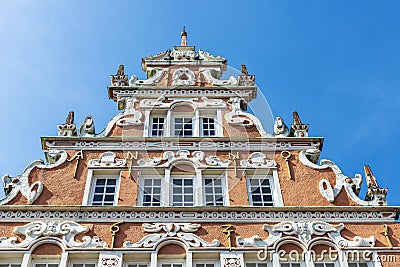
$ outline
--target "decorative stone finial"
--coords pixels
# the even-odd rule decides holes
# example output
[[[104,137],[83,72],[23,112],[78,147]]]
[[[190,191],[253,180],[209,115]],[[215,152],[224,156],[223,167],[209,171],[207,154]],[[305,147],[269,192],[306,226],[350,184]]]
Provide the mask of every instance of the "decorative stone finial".
[[[187,46],[187,32],[185,31],[185,27],[184,25],[183,30],[181,33],[181,46]]]
[[[308,135],[309,124],[303,124],[297,111],[294,111],[293,114],[293,123],[291,127],[292,133],[295,137],[307,137]]]
[[[129,84],[128,80],[128,76],[124,74],[124,65],[120,65],[117,71],[116,75],[111,75],[111,84],[114,86],[128,86]]]
[[[274,128],[274,135],[277,136],[282,137],[286,137],[288,136],[290,132],[288,128],[284,122],[283,118],[282,118],[278,116],[275,121]]]
[[[380,188],[378,183],[377,183],[376,179],[373,174],[370,167],[367,165],[364,166],[364,171],[368,188],[365,199],[367,201],[375,199],[377,200],[379,205],[387,205],[386,199],[386,195],[388,190],[387,188]]]
[[[238,76],[238,85],[241,86],[254,86],[255,76],[256,75],[249,75],[248,72],[246,65],[241,65],[241,74],[242,75]]]
[[[74,112],[72,111],[70,111],[67,116],[65,124],[62,124],[57,126],[58,130],[58,136],[77,136],[76,126],[74,123]]]

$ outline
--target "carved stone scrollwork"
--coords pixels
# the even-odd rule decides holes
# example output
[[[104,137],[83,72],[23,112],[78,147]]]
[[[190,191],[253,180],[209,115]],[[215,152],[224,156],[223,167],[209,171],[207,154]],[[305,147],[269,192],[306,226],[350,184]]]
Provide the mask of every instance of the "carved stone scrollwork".
[[[85,233],[89,231],[89,227],[81,225],[75,222],[71,221],[35,221],[22,226],[18,226],[14,228],[14,233],[26,236],[22,242],[17,242],[17,237],[10,237],[8,238],[4,237],[0,238],[0,248],[24,248],[28,247],[36,240],[41,237],[56,237],[61,236],[66,246],[73,248],[86,248],[107,247],[106,243],[99,240],[97,236],[92,237],[86,236],[82,236],[82,243],[75,240],[76,235]]]
[[[119,167],[124,166],[126,165],[126,161],[127,160],[123,159],[116,158],[116,154],[113,152],[106,152],[102,154],[99,159],[93,159],[89,161],[88,166],[91,167]]]
[[[43,160],[38,160],[34,161],[27,166],[21,175],[19,175],[16,177],[11,177],[7,174],[2,177],[3,186],[6,193],[6,197],[0,200],[0,205],[6,204],[16,197],[19,192],[27,199],[29,204],[31,204],[39,197],[42,192],[43,188],[42,182],[38,181],[35,182],[30,185],[29,182],[29,176],[32,170],[36,167],[42,169],[49,169],[54,168],[64,163],[68,156],[65,151],[55,150],[44,151],[48,159],[50,164],[44,164]]]
[[[153,85],[161,80],[161,79],[167,71],[167,69],[165,68],[155,68],[151,70],[150,69],[147,71],[153,71],[151,77],[150,76],[147,80],[143,80],[131,79],[130,85],[132,86],[137,85]]]
[[[121,111],[121,109],[125,109],[121,118],[118,119],[116,123],[118,127],[130,126],[134,126],[141,125],[141,123],[142,113],[139,111],[135,109],[134,104],[138,101],[133,97],[125,97],[118,100],[118,107]]]
[[[241,159],[240,164],[242,167],[259,168],[271,168],[276,167],[276,163],[274,160],[270,160],[266,159],[266,155],[260,152],[255,152],[250,155],[248,160],[242,160]]]
[[[205,158],[206,163],[211,166],[217,166],[224,167],[228,167],[231,162],[232,161],[228,160],[223,161],[217,156],[209,156]]]
[[[208,82],[214,85],[229,86],[234,86],[238,84],[237,80],[232,76],[228,79],[230,80],[219,80],[217,77],[219,76],[219,72],[218,69],[208,68],[200,68],[199,70],[204,76]]]
[[[132,243],[128,241],[125,242],[123,246],[127,248],[137,248],[141,247],[148,248],[154,248],[158,244],[164,240],[171,237],[180,239],[181,240],[191,247],[218,247],[220,243],[218,240],[214,240],[210,243],[205,241],[198,236],[193,233],[199,230],[201,226],[200,224],[182,223],[158,223],[148,224],[146,223],[142,225],[143,231],[149,233],[153,233],[144,237],[136,243]],[[164,233],[159,233],[160,231],[164,231]]]
[[[178,69],[174,72],[172,77],[173,81],[172,85],[195,85],[195,75],[193,71],[187,68],[183,67],[179,69]]]
[[[267,137],[271,136],[265,131],[261,123],[257,117],[249,113],[245,112],[241,109],[241,105],[242,99],[238,97],[236,97],[229,100],[232,104],[232,111],[228,113],[225,114],[225,120],[230,124],[234,125],[238,125],[248,127],[254,125],[255,125],[257,129],[261,136],[262,137]]]
[[[320,221],[307,221],[301,222],[285,221],[272,225],[264,224],[263,229],[269,233],[268,239],[262,240],[258,235],[246,238],[237,237],[237,242],[241,247],[252,246],[258,247],[267,246],[271,246],[277,242],[278,240],[282,238],[283,234],[288,235],[295,235],[302,243],[306,244],[313,240],[313,236],[328,236],[336,245],[343,247],[373,247],[375,244],[375,237],[364,238],[357,236],[353,237],[353,241],[349,241],[342,237],[340,233],[344,228],[343,222],[335,226],[335,225]]]
[[[319,185],[320,191],[323,197],[327,199],[328,201],[333,202],[343,187],[350,198],[358,204],[366,206],[374,206],[387,205],[386,197],[387,189],[382,191],[382,195],[377,194],[369,200],[363,200],[358,197],[359,192],[361,187],[362,177],[360,174],[355,174],[355,177],[351,178],[343,174],[341,170],[336,164],[329,160],[323,159],[321,160],[319,166],[313,162],[309,159],[319,151],[316,149],[308,149],[300,152],[299,157],[300,162],[306,166],[318,170],[330,168],[334,172],[336,176],[336,183],[334,188],[326,178],[320,180]]]
[[[94,124],[93,117],[89,115],[84,120],[84,121],[79,128],[79,136],[83,137],[90,136],[94,136],[95,134],[95,128]]]

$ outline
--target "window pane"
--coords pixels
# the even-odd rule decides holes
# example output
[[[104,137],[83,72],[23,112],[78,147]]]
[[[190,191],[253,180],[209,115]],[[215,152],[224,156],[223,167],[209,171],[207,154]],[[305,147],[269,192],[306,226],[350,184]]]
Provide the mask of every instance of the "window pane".
[[[112,205],[114,204],[116,188],[117,180],[116,178],[96,178],[95,180],[95,184],[94,193],[92,199],[92,204],[95,205]],[[52,266],[48,266],[46,267],[50,267]]]

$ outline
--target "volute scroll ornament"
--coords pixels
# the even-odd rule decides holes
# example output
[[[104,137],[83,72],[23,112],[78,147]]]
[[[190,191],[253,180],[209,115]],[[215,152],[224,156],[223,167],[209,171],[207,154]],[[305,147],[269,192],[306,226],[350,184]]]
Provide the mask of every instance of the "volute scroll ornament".
[[[31,172],[34,168],[45,169],[51,169],[61,165],[67,160],[68,155],[65,151],[57,150],[48,150],[44,152],[48,160],[49,164],[45,164],[42,160],[38,160],[34,161],[28,165],[25,169],[22,174],[15,177],[11,177],[7,174],[2,177],[3,187],[6,194],[5,198],[0,200],[0,205],[6,204],[16,197],[19,192],[28,200],[28,204],[32,204],[41,194],[43,190],[43,185],[41,181],[37,181],[29,185],[29,176]]]

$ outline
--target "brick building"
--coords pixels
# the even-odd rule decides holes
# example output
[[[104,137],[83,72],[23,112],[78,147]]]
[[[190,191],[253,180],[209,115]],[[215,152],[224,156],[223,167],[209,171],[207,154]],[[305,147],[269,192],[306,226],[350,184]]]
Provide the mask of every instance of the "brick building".
[[[110,120],[103,132],[96,132],[93,117],[87,116],[79,128],[75,125],[73,112],[69,113],[65,124],[58,125],[58,136],[42,137],[42,147],[47,162],[34,161],[17,177],[2,176],[6,196],[0,203],[0,267],[96,267],[300,267],[355,267],[400,266],[398,208],[387,205],[386,198],[387,189],[380,187],[368,166],[364,166],[365,178],[358,174],[348,178],[333,161],[319,160],[324,138],[308,136],[308,125],[302,122],[297,112],[293,112],[293,122],[288,127],[280,117],[276,118],[273,133],[268,133],[256,116],[248,112],[248,104],[258,96],[254,75],[249,75],[244,64],[238,75],[223,79],[222,74],[227,68],[227,60],[187,45],[187,33],[182,31],[180,46],[142,59],[142,67],[148,79],[142,80],[125,74],[123,64],[112,77],[107,96],[118,105],[121,112]],[[369,187],[365,199],[359,193],[363,178]]]

